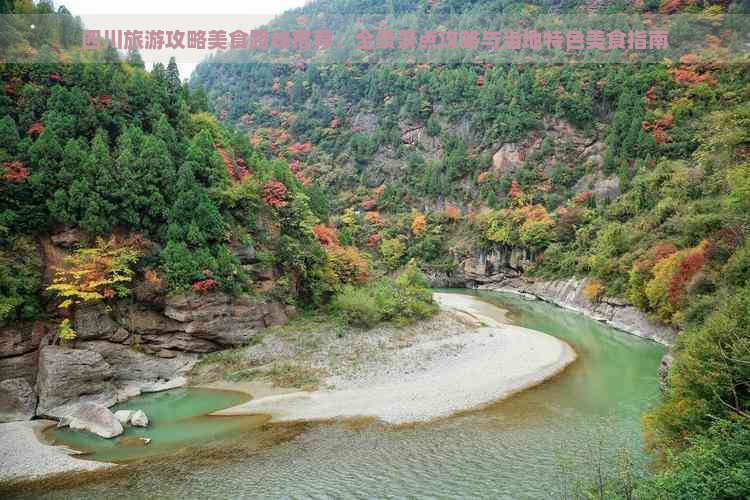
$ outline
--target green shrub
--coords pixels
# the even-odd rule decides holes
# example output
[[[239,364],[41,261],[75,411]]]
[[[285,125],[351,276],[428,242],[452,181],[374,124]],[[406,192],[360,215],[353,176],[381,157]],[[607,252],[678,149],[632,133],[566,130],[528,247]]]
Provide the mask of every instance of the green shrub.
[[[405,324],[428,317],[438,310],[434,303],[427,279],[417,269],[413,263],[405,268],[396,278],[384,277],[358,287],[347,285],[333,299],[331,305],[333,310],[345,321],[354,326],[369,328],[382,321],[392,321],[398,324]]]

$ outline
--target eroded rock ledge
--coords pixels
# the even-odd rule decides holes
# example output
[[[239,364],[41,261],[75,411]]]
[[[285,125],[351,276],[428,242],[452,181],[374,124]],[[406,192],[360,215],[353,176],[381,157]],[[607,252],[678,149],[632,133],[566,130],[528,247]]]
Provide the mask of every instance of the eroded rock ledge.
[[[0,330],[0,422],[27,419],[37,416],[61,418],[78,402],[90,402],[107,406],[144,392],[153,392],[185,384],[183,374],[193,366],[199,353],[211,352],[248,342],[264,328],[285,323],[287,319],[284,308],[277,303],[249,296],[235,297],[222,293],[199,295],[192,293],[159,299],[155,302],[131,301],[118,303],[108,308],[100,303],[79,308],[72,321],[78,336],[74,342],[64,345],[53,345],[54,325],[39,322],[17,324]]]
[[[525,277],[523,273],[529,268],[535,256],[522,249],[508,247],[489,252],[478,251],[462,260],[455,271],[448,273],[433,272],[427,274],[435,287],[453,287],[483,289],[521,293],[566,308],[578,311],[592,318],[606,323],[625,332],[669,346],[673,344],[677,333],[670,328],[650,320],[640,311],[622,299],[606,297],[593,303],[584,296],[583,291],[588,283],[588,279],[570,279],[547,281]]]

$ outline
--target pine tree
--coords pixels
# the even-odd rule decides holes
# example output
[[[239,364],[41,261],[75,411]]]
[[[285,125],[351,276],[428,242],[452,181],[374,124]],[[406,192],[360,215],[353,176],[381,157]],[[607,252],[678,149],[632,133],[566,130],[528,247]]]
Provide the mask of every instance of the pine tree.
[[[186,161],[180,168],[175,190],[175,200],[169,212],[169,225],[166,239],[179,241],[196,246],[204,245],[210,241],[217,241],[222,239],[224,232],[224,223],[218,210],[209,197],[206,189],[196,181],[193,171],[195,164]]]
[[[15,153],[16,146],[20,140],[16,124],[12,117],[9,115],[5,115],[0,121],[0,148],[11,154]]]
[[[130,65],[134,67],[143,69],[145,68],[145,64],[138,50],[136,49],[130,49],[127,53],[126,58],[126,62]]]
[[[143,226],[155,231],[164,220],[167,210],[175,176],[174,171],[174,165],[167,146],[162,140],[152,135],[146,135],[143,140],[140,151],[139,160],[140,169],[138,173],[138,210],[143,216]]]

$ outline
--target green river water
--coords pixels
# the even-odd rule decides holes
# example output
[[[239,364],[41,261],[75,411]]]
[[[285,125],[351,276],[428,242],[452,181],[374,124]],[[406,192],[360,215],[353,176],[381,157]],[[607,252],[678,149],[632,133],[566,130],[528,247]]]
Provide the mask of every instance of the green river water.
[[[96,459],[124,461],[152,455],[145,463],[136,462],[114,474],[99,473],[95,481],[70,480],[67,484],[27,492],[28,498],[180,498],[559,498],[569,476],[564,470],[591,475],[597,463],[611,461],[624,450],[638,466],[645,467],[640,415],[658,400],[657,370],[664,347],[612,329],[578,314],[537,301],[529,301],[510,294],[462,291],[507,309],[514,323],[551,334],[566,341],[577,351],[579,359],[556,378],[488,408],[421,425],[393,429],[373,422],[349,422],[288,426],[268,425],[262,417],[206,417],[207,412],[242,402],[246,397],[239,393],[193,389],[184,389],[145,396],[128,402],[123,408],[143,408],[154,423],[148,430],[129,430],[127,434],[152,437],[153,443],[145,447],[126,446],[68,431],[53,431],[58,439],[79,448],[94,450]]]

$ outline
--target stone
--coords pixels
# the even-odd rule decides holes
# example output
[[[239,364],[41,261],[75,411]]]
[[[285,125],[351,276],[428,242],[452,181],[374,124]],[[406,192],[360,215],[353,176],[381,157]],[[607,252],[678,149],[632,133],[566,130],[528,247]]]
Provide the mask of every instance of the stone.
[[[76,310],[73,326],[77,334],[77,338],[80,340],[103,338],[107,339],[115,335],[120,328],[119,325],[115,322],[102,304],[93,304],[89,305],[83,305]]]
[[[48,345],[41,348],[39,352],[39,366],[36,384],[36,391],[38,395],[37,415],[58,418],[68,413],[71,407],[82,400],[107,406],[116,403],[116,391],[112,382],[113,370],[100,353],[90,350]]]
[[[177,333],[183,331],[184,327],[180,322],[170,318],[159,312],[151,309],[147,309],[133,305],[122,307],[119,312],[127,329],[134,334],[145,335],[159,335],[167,333]]]
[[[59,421],[58,426],[63,427],[67,426],[74,430],[80,430],[92,433],[104,438],[112,438],[118,436],[125,431],[121,423],[109,409],[102,405],[90,402],[84,402],[76,405],[65,415]]]
[[[181,323],[183,331],[194,337],[210,340],[222,346],[235,346],[247,343],[263,329],[267,326],[286,323],[287,319],[282,307],[277,303],[267,303],[248,296],[232,297],[224,293],[215,292],[202,295],[191,293],[167,298],[164,314],[168,317]]]
[[[195,337],[186,333],[171,333],[156,335],[142,335],[143,342],[162,349],[166,349],[200,353],[206,353],[216,351],[220,349],[219,345],[211,341]]]
[[[36,350],[47,333],[45,325],[41,323],[24,322],[22,323],[16,323],[10,326],[0,328],[0,358],[22,355],[30,352]]]
[[[36,381],[37,375],[38,351],[32,351],[25,354],[10,357],[0,358],[0,380],[4,380],[18,378],[23,378],[27,380],[30,385],[34,385]]]
[[[669,351],[663,355],[658,369],[659,383],[661,391],[664,392],[668,389],[669,385],[669,373],[674,362],[674,357]]]
[[[85,242],[87,238],[85,233],[78,229],[69,229],[57,233],[51,236],[52,243],[63,248],[72,248],[80,246]]]
[[[109,340],[113,342],[122,343],[127,341],[130,336],[130,332],[120,326],[110,337]]]
[[[238,241],[235,241],[230,246],[230,250],[232,254],[238,258],[241,264],[246,265],[252,264],[257,262],[257,253],[253,245],[249,244],[244,244]]]
[[[130,410],[119,410],[114,413],[116,419],[124,426],[128,425],[130,423],[132,415],[134,412]]]
[[[132,415],[130,419],[131,425],[137,427],[146,427],[150,424],[148,418],[145,413],[141,410],[136,410]]]
[[[22,420],[28,420],[34,416],[36,405],[36,395],[32,387],[26,379],[22,378],[16,378],[0,381],[0,423]]]
[[[110,368],[113,382],[117,385],[130,385],[134,383],[145,386],[154,382],[173,379],[191,368],[196,361],[196,356],[180,353],[171,359],[160,358],[140,352],[131,346],[98,340],[79,343],[81,347],[100,355]]]
[[[523,150],[518,144],[512,143],[505,144],[493,155],[492,160],[493,169],[499,172],[500,175],[513,175],[522,165],[524,160],[523,157]]]

